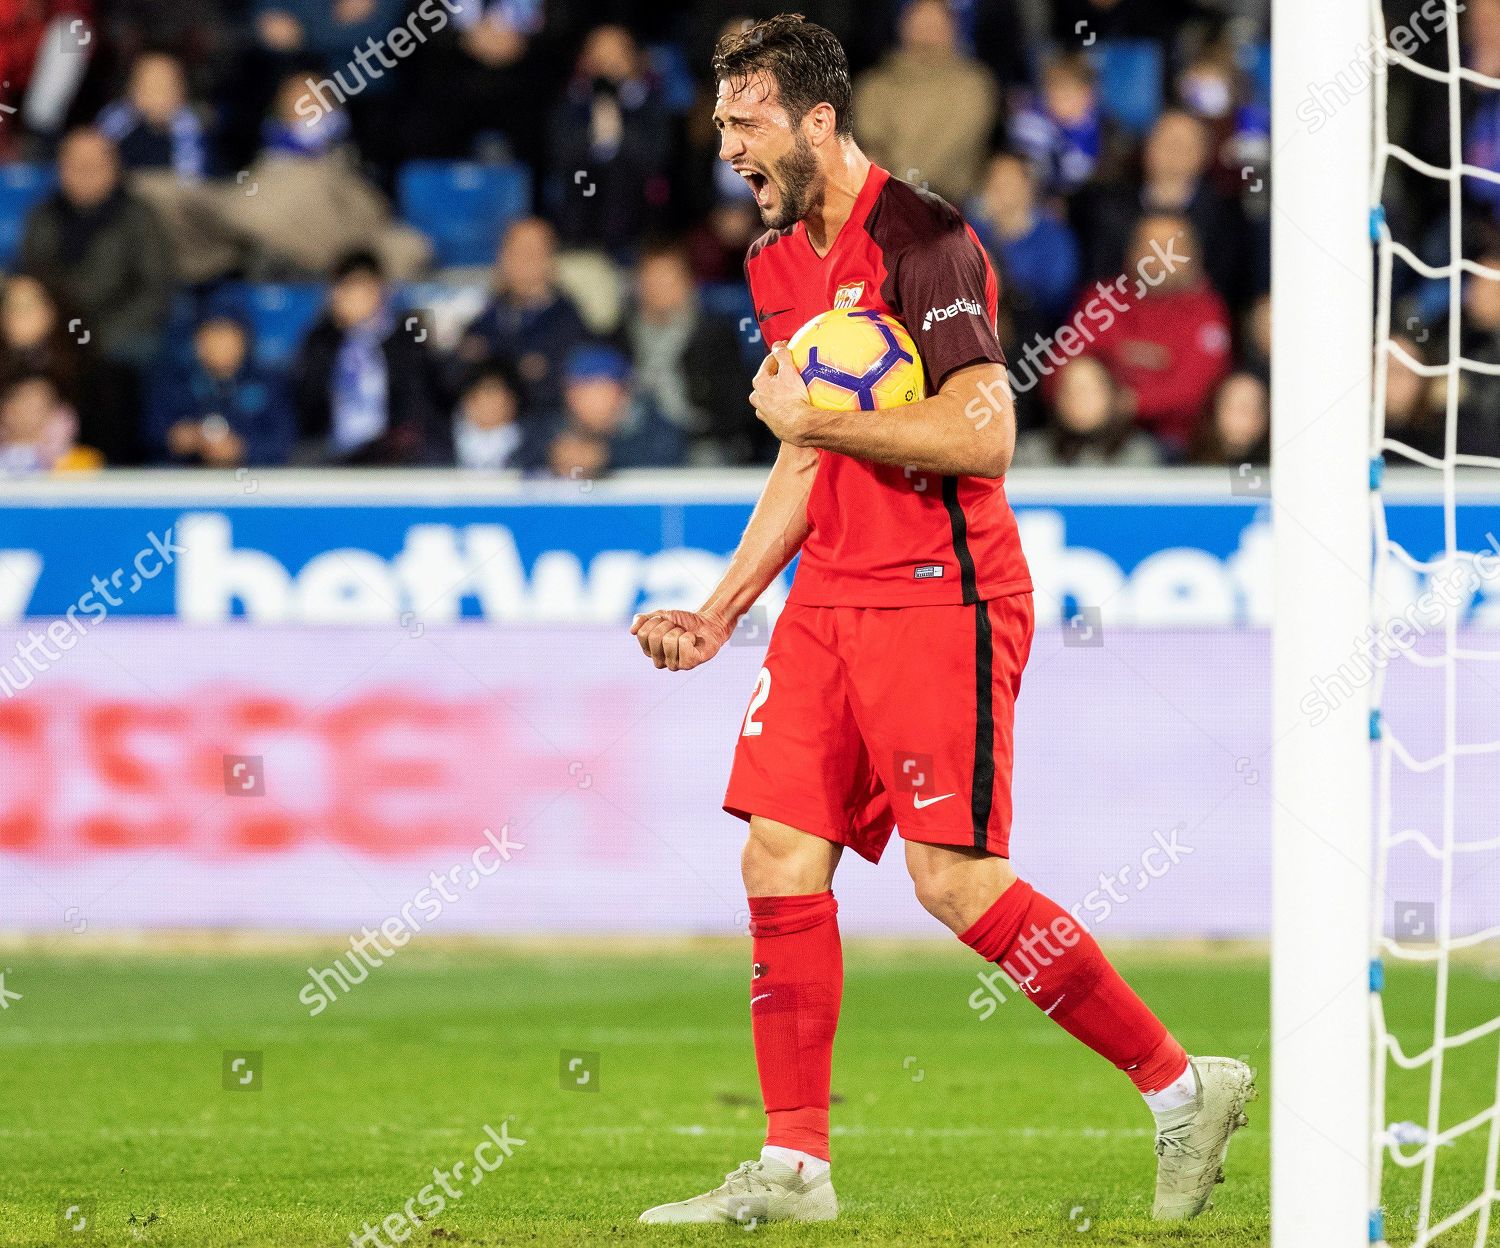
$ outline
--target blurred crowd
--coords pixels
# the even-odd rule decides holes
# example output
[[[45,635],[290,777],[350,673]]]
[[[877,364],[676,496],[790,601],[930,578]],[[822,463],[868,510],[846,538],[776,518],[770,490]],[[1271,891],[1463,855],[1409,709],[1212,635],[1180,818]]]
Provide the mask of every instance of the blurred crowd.
[[[1396,446],[1395,462],[1429,463],[1445,455],[1451,406],[1453,439],[1457,453],[1500,458],[1500,90],[1466,79],[1459,82],[1457,126],[1451,126],[1448,84],[1398,63],[1391,69],[1388,109],[1389,140],[1407,155],[1389,160],[1382,192],[1385,220],[1393,241],[1410,255],[1397,254],[1391,267],[1391,336],[1381,364],[1386,437]],[[1442,73],[1450,69],[1443,3],[1402,0],[1386,12],[1391,47],[1419,66]],[[1459,26],[1462,69],[1492,80],[1500,78],[1500,0],[1464,0]],[[1461,164],[1479,172],[1459,181],[1460,219],[1457,232],[1461,254],[1454,255],[1450,233],[1450,182],[1412,167],[1413,158],[1441,171]],[[1310,91],[1307,115],[1315,118],[1340,105],[1354,82],[1348,77]],[[1413,259],[1430,268],[1468,261],[1456,298],[1447,277],[1422,273]],[[1460,368],[1456,394],[1450,396],[1445,369],[1452,339],[1462,360],[1477,366]]]
[[[761,344],[742,281],[743,253],[762,228],[746,186],[715,159],[710,49],[725,29],[784,6],[739,0],[0,0],[0,199],[15,209],[0,230],[0,471],[63,470],[110,465],[446,465],[592,478],[617,468],[766,463],[775,450],[745,400]],[[1002,275],[1002,332],[1018,392],[1018,466],[1263,462],[1268,446],[1269,51],[1265,0],[807,0],[794,6],[842,37],[855,73],[854,131],[873,160],[962,206]],[[1500,73],[1500,0],[1470,0],[1464,34],[1476,67]],[[1500,107],[1475,101],[1469,159],[1500,168]],[[1500,357],[1499,297],[1472,295],[1473,351]],[[1402,192],[1417,237],[1439,239],[1442,199],[1419,187]],[[1416,437],[1433,401],[1426,384],[1389,388]],[[1445,142],[1417,89],[1404,116],[1417,145]],[[1500,199],[1487,183],[1469,191],[1492,218]],[[1496,426],[1500,393],[1472,396]],[[1410,345],[1422,359],[1438,332]]]

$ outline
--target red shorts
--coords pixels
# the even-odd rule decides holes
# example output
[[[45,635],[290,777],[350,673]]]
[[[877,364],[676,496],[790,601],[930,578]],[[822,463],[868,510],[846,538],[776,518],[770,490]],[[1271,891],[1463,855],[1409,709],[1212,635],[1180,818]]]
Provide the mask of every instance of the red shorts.
[[[906,840],[980,848],[1004,858],[1009,853],[1014,706],[1033,633],[1033,596],[1027,592],[973,605],[872,608],[787,606],[777,623],[740,732],[724,807],[739,818],[765,817],[850,847],[870,861],[878,861],[895,826]]]

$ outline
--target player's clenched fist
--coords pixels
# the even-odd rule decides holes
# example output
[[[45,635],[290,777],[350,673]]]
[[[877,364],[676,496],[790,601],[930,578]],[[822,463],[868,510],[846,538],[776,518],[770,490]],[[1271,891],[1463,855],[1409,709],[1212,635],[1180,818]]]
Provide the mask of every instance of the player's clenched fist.
[[[778,342],[762,363],[754,379],[750,401],[758,417],[781,441],[798,446],[806,445],[812,422],[819,413],[811,404],[807,387],[797,369],[785,342]]]
[[[674,610],[653,612],[635,617],[631,630],[645,654],[651,658],[656,668],[677,671],[691,670],[712,658],[726,641],[731,630],[725,622],[700,613]]]

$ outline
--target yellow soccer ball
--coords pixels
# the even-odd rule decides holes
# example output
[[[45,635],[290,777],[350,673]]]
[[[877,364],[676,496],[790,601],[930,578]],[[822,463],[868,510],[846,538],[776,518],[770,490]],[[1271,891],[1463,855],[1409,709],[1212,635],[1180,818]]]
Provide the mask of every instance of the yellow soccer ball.
[[[812,319],[796,333],[787,346],[806,385],[813,405],[826,410],[873,410],[910,404],[925,397],[924,369],[912,338],[898,321],[873,309],[833,309]]]

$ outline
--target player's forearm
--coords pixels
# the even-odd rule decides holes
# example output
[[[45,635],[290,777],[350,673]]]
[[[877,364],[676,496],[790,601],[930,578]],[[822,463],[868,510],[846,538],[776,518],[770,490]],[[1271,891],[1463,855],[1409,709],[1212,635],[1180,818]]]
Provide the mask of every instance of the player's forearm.
[[[717,587],[701,608],[701,613],[727,621],[731,626],[742,617],[797,554],[808,535],[807,505],[818,463],[817,451],[806,448],[783,445],[738,547]]]
[[[1001,411],[964,393],[943,392],[913,404],[881,411],[878,417],[868,412],[821,412],[808,432],[807,445],[879,463],[906,467],[917,471],[948,475],[968,475],[991,478],[1004,476],[1010,465],[1015,442],[1013,413],[1008,404]]]

